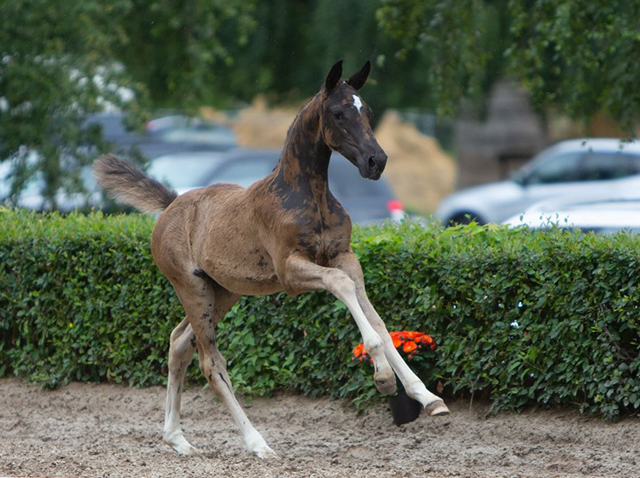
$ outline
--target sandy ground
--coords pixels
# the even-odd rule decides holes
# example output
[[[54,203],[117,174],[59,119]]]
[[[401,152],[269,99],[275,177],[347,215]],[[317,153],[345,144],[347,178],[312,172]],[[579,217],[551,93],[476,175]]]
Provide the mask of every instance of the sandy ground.
[[[286,395],[245,403],[248,414],[271,446],[280,456],[279,460],[261,461],[245,452],[233,422],[208,389],[186,390],[183,402],[183,425],[187,439],[202,451],[196,456],[180,457],[161,441],[164,394],[163,388],[132,389],[110,384],[72,384],[54,391],[47,391],[18,379],[0,379],[0,476],[155,476],[322,477],[411,477],[415,476],[514,477],[629,477],[640,476],[640,422],[633,417],[616,424],[585,418],[568,411],[533,411],[487,418],[485,406],[461,402],[449,403],[453,415],[437,419],[421,416],[416,422],[398,427],[393,424],[386,405],[379,405],[360,416],[345,402]]]

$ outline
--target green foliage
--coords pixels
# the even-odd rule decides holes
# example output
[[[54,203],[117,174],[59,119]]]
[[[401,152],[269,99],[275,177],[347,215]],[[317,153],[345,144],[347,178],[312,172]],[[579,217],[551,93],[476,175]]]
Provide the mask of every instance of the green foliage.
[[[122,32],[116,21],[127,8],[128,1],[99,2],[95,1],[69,2],[58,0],[26,0],[18,2],[6,1],[0,2],[0,162],[10,159],[16,162],[18,171],[15,177],[10,178],[12,194],[18,193],[32,177],[39,173],[46,186],[43,192],[51,206],[55,208],[55,196],[59,189],[73,192],[82,190],[78,172],[92,158],[87,152],[87,146],[94,145],[101,149],[106,147],[97,128],[88,128],[83,124],[87,114],[99,111],[107,105],[123,106],[126,99],[122,94],[124,85],[132,92],[137,89],[113,56],[113,50],[123,41]],[[139,105],[133,100],[129,102],[130,109],[135,110]]]
[[[473,225],[450,228],[407,224],[355,229],[353,248],[362,264],[370,298],[390,330],[416,330],[428,333],[438,342],[435,360],[413,360],[410,365],[432,390],[441,381],[445,396],[479,394],[490,399],[494,410],[519,410],[528,405],[569,406],[610,418],[640,410],[640,291],[640,238],[626,232],[606,237],[557,230],[537,231]],[[153,221],[141,216],[72,215],[64,217],[0,209],[0,375],[18,374],[51,386],[70,380],[123,382],[133,385],[157,384],[164,380],[169,334],[184,315],[171,287],[152,262],[148,244]],[[243,298],[219,325],[219,343],[235,386],[245,394],[266,394],[278,389],[290,389],[312,396],[350,397],[362,405],[378,395],[373,386],[371,365],[351,360],[351,349],[362,340],[346,307],[324,292],[291,297],[283,295]],[[202,383],[195,361],[187,376]]]
[[[383,0],[377,15],[386,32],[400,40],[403,46],[400,53],[415,49],[431,53],[438,58],[429,74],[443,106],[454,108],[465,93],[473,95],[487,86],[486,79],[498,75],[515,75],[523,85],[529,89],[538,105],[556,104],[565,112],[577,118],[586,118],[600,110],[608,113],[626,127],[632,126],[638,119],[640,96],[634,80],[640,75],[640,67],[635,59],[640,51],[640,2],[623,0],[596,2],[588,0],[468,0],[455,2],[442,0]]]
[[[255,29],[254,13],[256,0],[208,0],[204,2],[177,2],[138,0],[130,0],[130,11],[121,17],[118,24],[126,34],[126,43],[115,52],[115,58],[122,62],[135,80],[144,85],[149,92],[153,107],[168,107],[195,110],[204,104],[221,103],[216,94],[229,95],[229,91],[215,89],[216,83],[227,84],[232,80],[228,77],[221,77],[221,68],[232,63],[237,45],[247,45],[249,33]]]
[[[336,2],[313,0],[306,2],[292,2],[288,0],[258,1],[254,12],[255,29],[248,33],[246,44],[227,43],[231,61],[218,61],[209,88],[213,99],[222,104],[231,104],[235,101],[251,101],[258,92],[265,95],[274,103],[283,103],[300,100],[315,94],[318,90],[332,65],[343,58],[345,76],[355,72],[369,59],[375,64],[365,91],[366,101],[378,115],[387,107],[402,108],[427,108],[433,110],[436,106],[429,85],[428,71],[432,62],[431,55],[426,52],[409,52],[406,58],[399,58],[394,53],[402,46],[379,28],[375,13],[381,0],[347,0]],[[220,32],[221,37],[231,39],[237,37],[237,25],[228,22]]]
[[[487,62],[490,57],[492,45],[488,43],[487,28],[496,16],[488,17],[484,2],[476,0],[467,0],[454,2],[433,0],[414,1],[394,0],[382,0],[377,16],[382,27],[390,36],[400,39],[402,47],[396,52],[399,57],[405,57],[412,51],[416,50],[433,58],[427,73],[441,112],[451,114],[458,105],[459,100],[467,95],[478,97],[487,69]]]
[[[146,117],[144,110],[153,101],[155,106],[179,106],[183,108],[201,106],[203,100],[210,99],[209,86],[217,72],[214,67],[215,61],[229,61],[230,57],[224,45],[246,41],[246,32],[252,28],[253,0],[210,0],[206,2],[178,2],[123,0],[69,2],[62,0],[0,1],[0,163],[9,159],[17,163],[17,172],[11,179],[11,194],[17,194],[36,175],[46,186],[43,192],[50,208],[55,208],[56,193],[61,190],[72,192],[84,192],[79,173],[98,153],[110,150],[110,145],[104,143],[99,125],[87,126],[86,119],[91,114],[114,108],[127,111],[131,127],[141,127]],[[219,31],[224,23],[239,25],[233,38],[220,39]]]

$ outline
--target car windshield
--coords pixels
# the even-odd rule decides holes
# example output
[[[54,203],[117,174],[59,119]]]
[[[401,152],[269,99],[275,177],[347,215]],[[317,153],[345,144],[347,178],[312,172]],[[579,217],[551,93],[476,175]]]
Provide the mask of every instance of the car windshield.
[[[213,177],[208,178],[207,184],[220,183],[230,183],[237,184],[243,187],[248,187],[255,182],[267,176],[273,169],[277,163],[277,159],[270,156],[259,156],[255,157],[248,157],[238,158],[227,162],[222,167],[215,171]]]
[[[205,186],[212,170],[220,164],[221,160],[219,156],[210,155],[204,156],[188,156],[172,155],[155,159],[151,164],[148,170],[148,174],[161,182],[165,183],[174,188],[192,188]]]
[[[634,152],[623,150],[597,150],[587,145],[576,150],[562,151],[553,148],[543,153],[514,173],[511,178],[517,182],[524,182],[532,184],[542,184],[583,181],[595,181],[617,179],[640,173],[640,156]]]

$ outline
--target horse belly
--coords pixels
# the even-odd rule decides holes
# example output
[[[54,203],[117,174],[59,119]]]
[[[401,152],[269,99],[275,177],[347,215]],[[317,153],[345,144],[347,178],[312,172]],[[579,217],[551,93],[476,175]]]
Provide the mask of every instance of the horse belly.
[[[206,272],[223,287],[235,293],[246,295],[264,295],[282,291],[283,287],[278,278],[270,258],[262,249],[257,247],[246,251],[231,251],[227,248],[228,255],[224,250],[215,256],[207,258],[203,265]]]
[[[284,290],[282,285],[276,275],[268,276],[263,276],[254,273],[244,276],[223,273],[216,276],[215,280],[226,289],[238,294],[245,295],[266,295],[276,293]]]

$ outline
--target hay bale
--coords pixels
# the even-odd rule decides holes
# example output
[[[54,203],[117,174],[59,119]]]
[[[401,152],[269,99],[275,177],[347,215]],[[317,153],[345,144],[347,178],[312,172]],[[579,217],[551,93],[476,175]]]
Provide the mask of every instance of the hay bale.
[[[399,199],[404,203],[405,207],[424,213],[433,212],[443,197],[454,191],[456,180],[456,165],[452,158],[443,151],[436,140],[419,132],[413,124],[403,122],[397,113],[390,111],[384,115],[375,132],[376,138],[389,157],[386,169],[384,174],[391,183]]]
[[[251,107],[243,109],[233,121],[231,126],[236,135],[240,147],[267,149],[281,149],[284,145],[287,132],[299,109],[283,108],[279,108],[269,109],[263,96],[259,96],[254,99]]]

